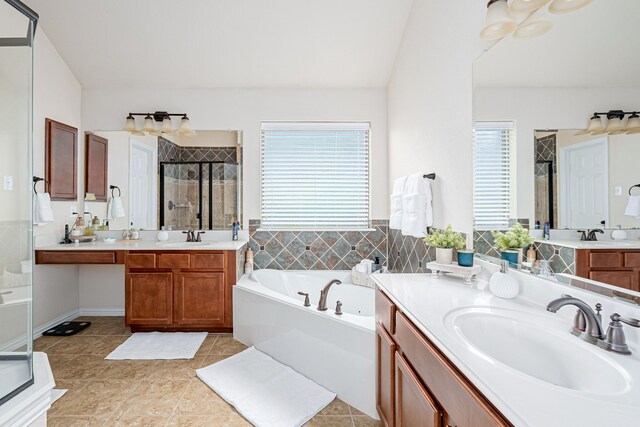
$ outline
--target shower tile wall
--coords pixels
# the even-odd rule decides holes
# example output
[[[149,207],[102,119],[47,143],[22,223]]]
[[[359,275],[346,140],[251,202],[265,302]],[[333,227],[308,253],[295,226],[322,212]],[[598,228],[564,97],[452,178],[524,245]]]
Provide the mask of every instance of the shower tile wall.
[[[548,175],[547,164],[538,162],[552,162],[553,196],[553,210],[554,214],[553,222],[555,227],[558,228],[558,185],[557,162],[556,135],[555,134],[535,139],[535,151],[536,163],[534,171],[535,179],[535,218],[541,222],[541,224],[545,221],[549,220],[548,207],[549,200],[548,189]]]
[[[371,231],[284,231],[260,230],[260,220],[249,220],[249,246],[254,252],[254,269],[260,269],[264,268],[286,270],[349,270],[363,259],[373,259],[378,256],[383,266],[387,261],[387,246],[388,220],[371,220]]]

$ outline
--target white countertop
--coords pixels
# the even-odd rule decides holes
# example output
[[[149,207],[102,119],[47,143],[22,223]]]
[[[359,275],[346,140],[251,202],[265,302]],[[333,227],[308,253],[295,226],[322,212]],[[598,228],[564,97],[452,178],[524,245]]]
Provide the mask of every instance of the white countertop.
[[[390,274],[375,276],[378,286],[399,308],[460,370],[502,413],[515,426],[625,426],[640,425],[640,349],[636,342],[637,336],[632,327],[626,326],[627,340],[633,354],[629,356],[610,353],[569,334],[574,307],[563,308],[556,314],[546,312],[546,306],[529,298],[531,292],[541,292],[541,300],[548,302],[566,292],[583,299],[586,293],[576,289],[568,291],[566,287],[549,283],[540,284],[541,291],[528,289],[515,299],[507,300],[495,297],[487,290],[480,290],[486,286],[486,281],[472,286],[464,285],[460,279],[443,277],[435,279],[429,274]],[[566,334],[570,339],[574,338],[576,351],[572,353],[567,363],[573,363],[584,359],[585,352],[591,352],[590,357],[602,358],[626,372],[631,386],[614,393],[592,393],[558,386],[518,371],[486,355],[459,337],[446,323],[456,314],[468,307],[479,310],[517,310],[540,320],[538,326],[555,335],[562,337]],[[621,306],[615,300],[602,300],[604,309],[603,314],[607,320],[612,309],[628,315],[627,306]],[[529,363],[535,363],[541,359],[532,354]],[[544,352],[544,345],[536,347]],[[599,380],[594,384],[598,390]]]
[[[200,246],[174,247],[162,246],[168,243],[181,243],[185,240],[179,241],[162,242],[151,240],[143,240],[135,241],[119,240],[114,243],[107,243],[101,241],[73,244],[60,244],[37,247],[36,250],[45,250],[49,251],[58,250],[62,251],[93,250],[126,250],[130,251],[135,250],[165,250],[169,251],[182,250],[238,250],[245,246],[248,242],[245,240],[231,241],[203,241]]]
[[[537,243],[545,243],[553,245],[562,246],[577,249],[640,249],[640,240],[607,240],[591,241],[569,240],[536,240]]]

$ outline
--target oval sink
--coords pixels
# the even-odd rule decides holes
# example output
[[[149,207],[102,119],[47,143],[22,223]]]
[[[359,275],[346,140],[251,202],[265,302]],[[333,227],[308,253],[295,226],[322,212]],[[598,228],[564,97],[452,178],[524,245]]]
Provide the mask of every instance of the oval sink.
[[[629,388],[628,373],[608,357],[605,351],[582,341],[569,333],[567,325],[565,337],[558,327],[558,322],[547,317],[513,310],[489,308],[469,308],[455,310],[445,318],[445,325],[478,354],[486,359],[547,383],[573,390],[598,394],[620,394]]]
[[[187,248],[207,246],[211,245],[211,242],[188,242],[182,241],[180,242],[165,242],[157,243],[158,246],[165,248],[183,249]]]

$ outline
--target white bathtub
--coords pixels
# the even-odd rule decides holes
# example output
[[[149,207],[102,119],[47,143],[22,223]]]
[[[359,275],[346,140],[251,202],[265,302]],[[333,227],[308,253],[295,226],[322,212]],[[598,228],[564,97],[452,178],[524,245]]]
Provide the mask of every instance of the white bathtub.
[[[337,394],[339,398],[368,415],[378,419],[375,404],[375,297],[373,289],[351,284],[351,273],[347,271],[296,271],[258,270],[249,275],[244,275],[233,289],[234,338],[248,346],[252,345]],[[344,283],[331,286],[327,301],[328,311],[321,312],[316,310],[321,288],[332,279],[339,279]],[[310,294],[311,307],[303,307],[304,297],[297,295],[298,290]],[[334,314],[337,299],[342,302],[343,315],[339,316]]]

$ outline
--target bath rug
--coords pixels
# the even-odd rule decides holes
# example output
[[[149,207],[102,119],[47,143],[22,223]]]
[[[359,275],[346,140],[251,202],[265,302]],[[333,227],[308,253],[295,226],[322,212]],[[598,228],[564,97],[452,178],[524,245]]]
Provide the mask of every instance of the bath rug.
[[[51,392],[51,402],[52,404],[61,398],[68,390],[69,389],[52,389]]]
[[[124,360],[187,359],[192,359],[204,341],[208,334],[207,332],[195,332],[191,333],[177,332],[151,332],[147,333],[135,333],[108,355],[105,359],[112,360]]]
[[[48,336],[70,336],[75,334],[90,326],[92,322],[82,322],[76,321],[74,322],[64,322],[58,325],[43,332],[43,335]]]
[[[260,427],[298,427],[304,424],[335,399],[336,395],[297,372],[252,347],[233,356],[203,368],[196,370],[196,374],[201,380],[230,404],[245,418],[254,425]]]

